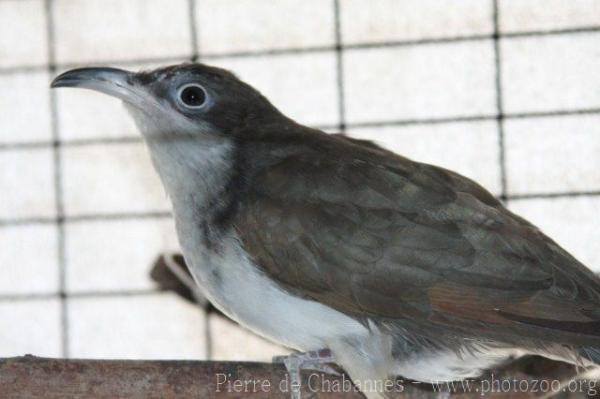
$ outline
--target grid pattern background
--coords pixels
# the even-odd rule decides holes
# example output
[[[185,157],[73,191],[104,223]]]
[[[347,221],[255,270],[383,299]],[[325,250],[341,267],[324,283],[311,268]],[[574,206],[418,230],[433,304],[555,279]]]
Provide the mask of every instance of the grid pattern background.
[[[48,90],[49,79],[67,68],[85,65],[109,65],[137,69],[190,60],[210,63],[230,69],[258,88],[288,115],[305,124],[373,140],[408,157],[454,169],[480,182],[518,213],[534,222],[591,268],[600,271],[600,35],[600,4],[593,0],[460,0],[449,2],[430,0],[285,0],[274,2],[251,0],[0,0],[0,356],[25,354],[74,357],[251,359],[266,360],[287,350],[262,340],[218,315],[189,305],[172,294],[159,291],[147,276],[152,263],[159,253],[178,250],[168,202],[135,129],[117,101],[91,92]]]

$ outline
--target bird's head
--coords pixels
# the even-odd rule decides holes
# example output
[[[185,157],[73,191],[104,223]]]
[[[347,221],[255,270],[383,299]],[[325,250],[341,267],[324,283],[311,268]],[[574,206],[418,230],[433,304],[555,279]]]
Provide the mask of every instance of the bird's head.
[[[283,116],[269,101],[256,90],[227,70],[196,63],[186,63],[149,71],[133,72],[109,67],[81,68],[68,71],[55,78],[51,85],[53,88],[62,87],[76,87],[94,90],[122,99],[146,138],[158,136],[167,140],[174,140],[184,136],[191,140],[208,140],[226,136],[234,136],[244,131],[252,131],[254,126],[262,126],[282,120]]]
[[[259,92],[226,70],[195,63],[188,63],[155,69],[151,71],[133,72],[112,68],[84,68],[71,70],[56,77],[52,83],[52,87],[74,87],[94,90],[122,99],[148,144],[153,162],[173,200],[182,197],[175,192],[194,191],[196,197],[200,193],[213,191],[226,182],[226,176],[232,174],[231,170],[239,166],[237,154],[243,140],[250,140],[270,126],[289,126],[290,120],[284,116]]]

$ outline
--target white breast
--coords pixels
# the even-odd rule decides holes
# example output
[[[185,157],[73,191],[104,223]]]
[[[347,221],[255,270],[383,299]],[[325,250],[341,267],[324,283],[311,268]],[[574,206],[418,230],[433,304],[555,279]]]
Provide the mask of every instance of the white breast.
[[[292,295],[280,288],[254,265],[234,235],[223,239],[221,253],[218,255],[209,253],[197,240],[182,245],[193,274],[195,278],[213,304],[230,317],[255,332],[282,344],[302,351],[323,349],[333,342],[343,337],[368,335],[368,330],[359,322],[333,309],[314,301],[303,299]]]

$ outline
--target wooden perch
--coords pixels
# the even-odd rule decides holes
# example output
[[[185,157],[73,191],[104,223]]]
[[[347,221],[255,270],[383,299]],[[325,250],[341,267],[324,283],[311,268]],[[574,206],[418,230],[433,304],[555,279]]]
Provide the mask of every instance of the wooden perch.
[[[186,398],[217,399],[224,398],[289,399],[289,381],[283,365],[277,364],[242,362],[172,361],[105,360],[72,360],[41,358],[29,355],[22,357],[0,359],[0,399],[37,398],[59,399],[80,398]],[[307,371],[303,375],[302,398],[353,399],[362,398],[361,394],[355,392],[346,376],[333,376]],[[440,393],[427,384],[418,384],[407,381],[398,381],[403,392],[396,392],[389,397],[396,398],[438,398]],[[471,382],[472,392],[464,392],[460,383],[455,384],[456,392],[450,392],[453,398],[461,399],[481,397],[483,388],[493,389],[494,379],[500,383],[508,375],[500,370],[492,379]],[[539,378],[525,373],[522,369],[537,372],[548,372],[548,370],[539,370],[535,360],[525,359],[518,362],[520,369],[511,368],[510,379],[533,382]],[[517,386],[505,392],[488,392],[484,397],[503,398],[533,398],[547,396],[548,392],[520,392]],[[551,381],[556,377],[564,381],[574,377],[574,370],[566,365],[551,369],[552,375],[539,380]],[[585,397],[585,386],[578,395],[569,397]],[[439,387],[447,393],[449,387],[443,384]]]
[[[203,362],[199,361],[146,361],[124,360],[72,360],[41,358],[29,355],[22,357],[0,359],[0,398],[61,398],[166,398],[252,398],[289,399],[288,383],[284,366],[264,363]],[[334,392],[309,396],[309,390],[304,390],[305,398],[362,398],[359,394],[351,392],[343,394]],[[313,377],[315,387],[320,386],[321,378],[319,373],[318,377]],[[341,377],[332,377],[328,381],[341,380]]]

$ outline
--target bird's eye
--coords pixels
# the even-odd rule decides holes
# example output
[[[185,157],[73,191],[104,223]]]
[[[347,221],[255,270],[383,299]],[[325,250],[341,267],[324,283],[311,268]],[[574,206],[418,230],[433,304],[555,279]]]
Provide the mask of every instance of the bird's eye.
[[[181,87],[178,92],[178,96],[179,100],[185,107],[194,109],[201,108],[205,104],[207,99],[207,95],[205,89],[201,86],[197,84],[188,84]]]

